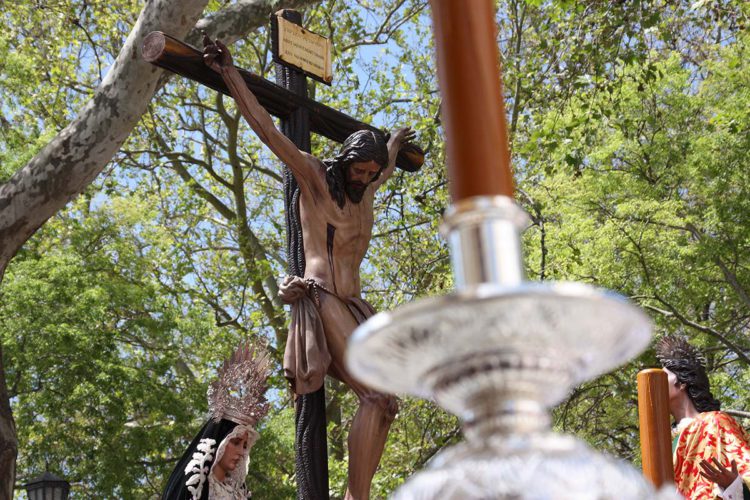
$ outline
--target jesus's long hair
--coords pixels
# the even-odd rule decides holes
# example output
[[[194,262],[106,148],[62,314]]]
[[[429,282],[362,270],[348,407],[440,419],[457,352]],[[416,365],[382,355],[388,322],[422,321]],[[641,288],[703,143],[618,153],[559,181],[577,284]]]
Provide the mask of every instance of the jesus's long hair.
[[[339,207],[343,208],[346,197],[346,175],[348,167],[355,162],[365,162],[374,161],[381,167],[373,180],[377,179],[388,164],[388,151],[384,135],[368,130],[359,130],[348,137],[343,144],[337,156],[332,159],[323,160],[326,167],[326,178],[330,194]]]

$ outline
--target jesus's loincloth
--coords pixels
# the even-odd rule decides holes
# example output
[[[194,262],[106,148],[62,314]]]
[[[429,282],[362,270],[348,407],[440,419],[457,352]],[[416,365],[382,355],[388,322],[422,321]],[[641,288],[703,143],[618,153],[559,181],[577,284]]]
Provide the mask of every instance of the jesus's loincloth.
[[[320,294],[325,293],[335,298],[345,305],[358,325],[376,313],[374,308],[366,301],[358,297],[342,298],[333,293],[321,282],[312,278],[303,279],[298,277],[287,276],[279,288],[279,295],[285,303],[291,304],[291,319],[284,357],[284,373],[295,393],[299,395],[314,392],[322,386],[331,361],[331,356],[328,349],[323,324],[319,313],[320,303]]]

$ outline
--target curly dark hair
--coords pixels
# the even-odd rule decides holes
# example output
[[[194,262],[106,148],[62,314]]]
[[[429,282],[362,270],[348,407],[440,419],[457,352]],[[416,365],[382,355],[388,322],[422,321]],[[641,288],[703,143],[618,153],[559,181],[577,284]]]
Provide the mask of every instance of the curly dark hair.
[[[686,386],[688,396],[699,412],[718,411],[721,403],[711,394],[710,385],[705,368],[705,359],[694,346],[688,343],[686,339],[680,336],[669,335],[660,339],[655,346],[656,355],[663,367],[674,373],[678,382]]]
[[[350,194],[347,189],[346,170],[353,162],[365,162],[374,161],[381,167],[373,180],[377,179],[388,164],[388,152],[385,137],[381,134],[368,130],[360,130],[351,134],[344,142],[337,156],[332,159],[327,159],[323,161],[326,167],[326,178],[330,194],[339,207],[344,208],[346,194]],[[356,203],[358,200],[353,199]]]

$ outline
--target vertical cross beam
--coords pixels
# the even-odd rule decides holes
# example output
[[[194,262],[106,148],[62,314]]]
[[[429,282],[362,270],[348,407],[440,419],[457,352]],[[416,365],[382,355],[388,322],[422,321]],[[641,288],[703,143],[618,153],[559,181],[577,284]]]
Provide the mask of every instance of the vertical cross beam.
[[[313,393],[298,396],[295,405],[295,421],[296,425],[295,440],[295,474],[297,482],[297,495],[299,500],[320,500],[329,498],[328,468],[325,402],[325,384],[320,389]],[[288,272],[293,275],[304,277],[305,267],[304,246],[299,215],[299,187],[290,170],[284,167],[284,184],[287,230]],[[300,105],[288,117],[281,119],[281,131],[302,151],[311,152],[309,111]],[[277,62],[275,66],[277,84],[304,98],[307,98],[307,79],[302,72]],[[300,26],[303,18],[299,12],[291,10],[281,10],[281,17]],[[273,36],[272,43],[278,44],[278,36]]]

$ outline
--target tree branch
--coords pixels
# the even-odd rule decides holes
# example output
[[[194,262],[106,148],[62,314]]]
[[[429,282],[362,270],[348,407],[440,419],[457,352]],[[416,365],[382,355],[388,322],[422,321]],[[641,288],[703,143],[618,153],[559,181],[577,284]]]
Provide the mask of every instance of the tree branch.
[[[643,306],[649,309],[668,317],[674,317],[685,325],[715,338],[721,342],[737,355],[740,360],[746,365],[750,365],[750,358],[745,354],[744,350],[737,345],[716,329],[706,326],[690,320],[680,313],[677,309],[657,295],[655,295],[655,299],[667,307],[668,311],[663,310],[649,305]]]

